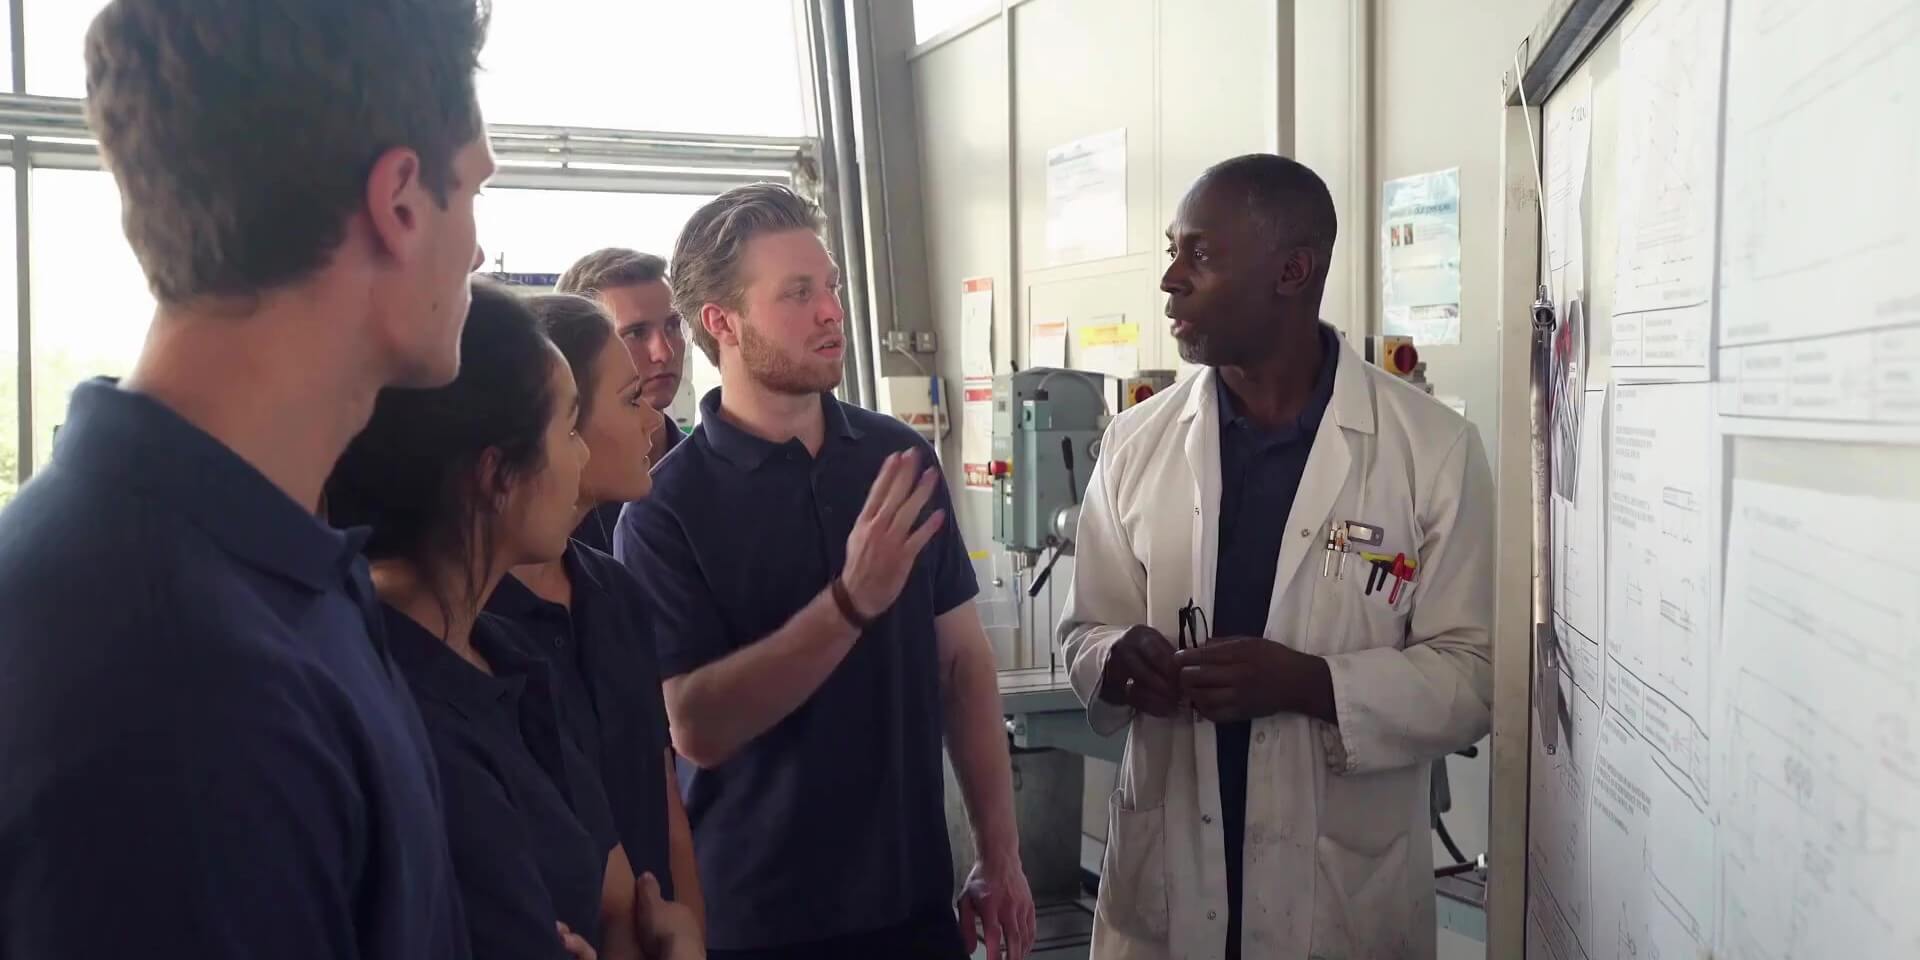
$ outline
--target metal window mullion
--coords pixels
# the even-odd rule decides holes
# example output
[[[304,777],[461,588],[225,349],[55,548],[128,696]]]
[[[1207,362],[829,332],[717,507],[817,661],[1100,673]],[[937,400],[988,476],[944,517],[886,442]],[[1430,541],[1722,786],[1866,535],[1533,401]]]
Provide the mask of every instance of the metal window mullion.
[[[30,143],[24,135],[12,139],[10,157],[14,170],[16,267],[17,415],[16,481],[23,486],[33,473],[33,382],[31,317],[30,174],[32,163]],[[9,0],[12,89],[17,94],[26,90],[26,51],[24,29],[26,0]]]
[[[768,137],[525,125],[494,125],[487,128],[491,142],[501,157],[553,163],[583,162],[628,165],[639,168],[750,171],[793,177],[819,153],[821,144],[815,138]],[[85,121],[84,101],[74,98],[42,97],[14,93],[0,95],[0,133],[58,142],[63,151],[90,149],[95,141]]]

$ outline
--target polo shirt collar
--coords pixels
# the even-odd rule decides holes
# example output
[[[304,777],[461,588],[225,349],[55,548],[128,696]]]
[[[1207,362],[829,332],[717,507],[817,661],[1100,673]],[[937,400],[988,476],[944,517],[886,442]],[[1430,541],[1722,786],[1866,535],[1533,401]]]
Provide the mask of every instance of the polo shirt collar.
[[[565,608],[539,596],[517,577],[510,573],[501,580],[487,603],[488,611],[516,621],[558,611],[564,615]],[[570,540],[563,555],[562,562],[570,582],[574,585],[576,604],[583,593],[606,588],[601,575],[592,565],[584,562],[582,552],[590,548]]]
[[[1219,401],[1221,421],[1224,427],[1246,431],[1264,444],[1288,443],[1315,434],[1332,397],[1340,349],[1337,337],[1324,325],[1319,328],[1322,353],[1321,363],[1312,392],[1307,403],[1293,421],[1270,430],[1262,428],[1246,417],[1224,380],[1218,380],[1217,396]]]
[[[748,472],[756,470],[780,450],[798,441],[793,439],[777,443],[753,435],[733,424],[721,412],[721,388],[713,388],[701,401],[701,428],[710,447],[721,457]],[[820,397],[827,435],[857,442],[865,433],[846,416],[842,403],[830,393],[821,393]]]
[[[475,624],[471,641],[493,670],[490,675],[458,655],[439,637],[396,608],[383,603],[382,612],[391,652],[417,694],[448,704],[472,720],[495,714],[516,704],[537,664],[514,648],[499,634],[500,623],[484,613]]]
[[[76,388],[55,451],[57,469],[96,473],[158,496],[168,508],[177,509],[224,550],[251,566],[284,577],[319,593],[338,589],[366,542],[368,530],[335,530],[284,493],[239,455],[156,400],[138,392],[122,389],[109,377],[83,383]]]

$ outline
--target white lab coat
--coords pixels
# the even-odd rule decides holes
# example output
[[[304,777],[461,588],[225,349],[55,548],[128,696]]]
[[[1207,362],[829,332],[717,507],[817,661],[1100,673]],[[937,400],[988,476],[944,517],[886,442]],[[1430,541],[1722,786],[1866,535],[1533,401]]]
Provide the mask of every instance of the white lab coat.
[[[1289,516],[1264,636],[1327,659],[1334,689],[1338,726],[1288,713],[1253,721],[1244,849],[1243,956],[1250,960],[1432,958],[1435,942],[1429,788],[1429,761],[1478,741],[1490,728],[1494,529],[1491,477],[1479,436],[1461,416],[1362,359],[1342,343],[1332,394]],[[1149,624],[1172,641],[1177,637],[1177,613],[1190,599],[1212,612],[1220,495],[1218,375],[1209,368],[1118,417],[1109,428],[1082,504],[1073,579],[1059,631],[1073,686],[1101,734],[1128,728],[1127,747],[1112,799],[1092,951],[1095,960],[1221,957],[1228,914],[1214,726],[1186,711],[1171,719],[1148,718],[1095,697],[1111,646],[1132,624]],[[1326,527],[1335,518],[1383,526],[1385,543],[1368,551],[1419,558],[1417,580],[1391,605],[1386,590],[1365,597],[1366,565],[1350,556],[1343,579],[1322,576]]]

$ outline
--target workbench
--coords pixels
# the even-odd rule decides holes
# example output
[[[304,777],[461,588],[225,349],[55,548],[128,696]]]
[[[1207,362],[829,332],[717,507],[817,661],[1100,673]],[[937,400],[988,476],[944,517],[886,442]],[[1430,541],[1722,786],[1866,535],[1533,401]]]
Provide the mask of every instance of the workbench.
[[[1064,667],[1035,667],[1001,671],[998,676],[1003,708],[1015,748],[1023,749],[1056,749],[1118,763],[1121,759],[1125,743],[1125,732],[1103,737],[1097,734],[1089,726],[1083,706],[1070,685]]]

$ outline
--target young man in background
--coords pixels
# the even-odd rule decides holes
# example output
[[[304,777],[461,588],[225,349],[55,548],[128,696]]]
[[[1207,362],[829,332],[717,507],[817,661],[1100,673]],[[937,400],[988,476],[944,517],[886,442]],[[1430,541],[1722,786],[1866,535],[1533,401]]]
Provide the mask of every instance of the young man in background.
[[[664,426],[650,454],[655,467],[684,437],[668,411],[682,387],[686,346],[682,317],[676,312],[667,278],[668,263],[658,256],[624,248],[604,248],[578,259],[560,278],[555,290],[596,299],[613,317],[618,337],[626,348],[641,378],[638,396],[631,402],[644,402],[666,415]],[[608,503],[591,510],[575,533],[575,539],[611,554],[613,533],[623,503]]]

